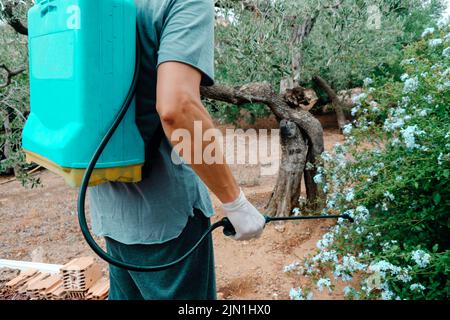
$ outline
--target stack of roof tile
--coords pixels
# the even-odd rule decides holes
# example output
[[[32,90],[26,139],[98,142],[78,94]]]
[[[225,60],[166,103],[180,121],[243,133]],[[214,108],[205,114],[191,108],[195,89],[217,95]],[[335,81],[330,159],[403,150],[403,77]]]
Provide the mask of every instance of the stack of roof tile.
[[[91,287],[93,283],[94,283],[101,278],[102,274],[100,267],[97,263],[95,263],[93,257],[84,257],[80,258],[76,258],[65,265],[61,268],[62,275],[64,282],[64,287],[66,290],[81,291],[85,291]]]
[[[42,299],[40,300],[46,299],[51,296],[51,292],[52,292],[62,287],[63,281],[59,275],[41,274],[45,276],[41,278],[28,283],[26,290],[28,296],[32,299]]]
[[[102,279],[96,282],[88,291],[86,296],[86,300],[106,300],[108,296],[109,290],[109,282],[106,278],[102,278]]]
[[[1,296],[8,299],[17,300],[21,300],[28,299],[25,291],[23,290],[26,286],[28,281],[30,281],[36,277],[39,274],[37,270],[33,269],[29,269],[22,272],[16,277],[5,284],[2,289]]]
[[[85,299],[88,289],[96,282],[101,278],[102,274],[100,267],[94,260],[93,257],[83,257],[81,258],[77,258],[71,261],[65,265],[61,268],[62,276],[64,284],[64,288],[67,292],[69,297],[72,299]]]
[[[107,299],[109,290],[109,284],[107,279],[102,277],[102,272],[100,266],[96,263],[92,257],[76,258],[62,267],[59,274],[52,274],[38,271],[34,269],[29,269],[22,272],[15,278],[5,284],[2,289],[1,296],[15,297],[19,295],[25,299],[56,300],[68,299],[81,300],[103,300]]]

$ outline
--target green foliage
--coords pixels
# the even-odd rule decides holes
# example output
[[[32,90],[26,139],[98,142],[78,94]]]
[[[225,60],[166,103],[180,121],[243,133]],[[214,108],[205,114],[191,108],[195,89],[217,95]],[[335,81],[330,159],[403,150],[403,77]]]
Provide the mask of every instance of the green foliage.
[[[31,166],[25,163],[25,156],[21,149],[21,132],[27,116],[29,112],[29,90],[27,69],[28,69],[27,37],[19,34],[6,24],[6,17],[4,9],[7,1],[0,0],[0,65],[4,65],[12,71],[23,69],[26,70],[11,79],[11,84],[4,88],[0,89],[0,133],[0,175],[14,173],[19,180],[25,185],[36,186],[40,180],[27,175],[27,171]],[[26,14],[28,9],[32,4],[32,0],[15,1],[16,5],[13,11],[14,18],[20,19],[26,26]],[[7,75],[6,70],[0,69],[0,85],[5,82]]]
[[[424,33],[424,38],[405,48],[402,67],[405,71],[401,81],[376,85],[377,81],[366,87],[366,92],[359,97],[359,103],[353,110],[357,120],[343,129],[347,137],[345,145],[336,145],[333,154],[323,153],[323,165],[315,179],[328,195],[326,213],[347,213],[355,218],[355,223],[351,224],[341,221],[318,243],[319,252],[307,261],[305,273],[317,278],[325,276],[324,271],[331,270],[336,280],[350,281],[357,274],[361,280],[356,288],[346,288],[346,296],[353,298],[413,299],[449,299],[450,240],[449,236],[450,188],[450,94],[450,27]]]
[[[21,149],[21,132],[27,116],[29,112],[29,103],[28,76],[26,71],[11,79],[11,84],[5,88],[0,89],[0,122],[2,125],[0,128],[0,174],[10,173],[13,169],[18,178],[24,183],[31,182],[33,185],[36,181],[30,178],[26,174],[26,170],[30,167],[25,163],[24,155]],[[26,37],[19,35],[8,27],[4,25],[0,27],[0,62],[13,71],[22,68],[27,69],[28,60],[27,53],[27,44]],[[1,69],[1,82],[4,83],[7,75],[5,70]],[[8,152],[8,157],[5,156]]]
[[[346,0],[337,2],[328,0],[282,0],[269,5],[267,1],[254,1],[260,6],[258,15],[233,1],[229,1],[229,6],[221,11],[223,17],[216,27],[216,73],[218,82],[233,85],[259,81],[268,81],[277,90],[282,79],[294,76],[291,64],[293,55],[300,54],[301,60],[299,83],[310,88],[312,76],[319,75],[325,79],[337,90],[352,88],[361,85],[365,76],[375,71],[389,79],[392,75],[400,76],[395,68],[398,64],[402,45],[411,41],[419,36],[425,26],[430,24],[434,16],[442,11],[441,0],[426,1],[416,0],[400,1],[392,0],[362,1]],[[302,25],[307,17],[316,17],[315,23],[309,36],[301,43],[292,43],[293,25]],[[215,103],[212,109],[218,117],[226,116],[227,120],[240,114],[231,107]],[[258,108],[252,105],[250,112],[257,115]],[[379,16],[380,26],[370,23]]]

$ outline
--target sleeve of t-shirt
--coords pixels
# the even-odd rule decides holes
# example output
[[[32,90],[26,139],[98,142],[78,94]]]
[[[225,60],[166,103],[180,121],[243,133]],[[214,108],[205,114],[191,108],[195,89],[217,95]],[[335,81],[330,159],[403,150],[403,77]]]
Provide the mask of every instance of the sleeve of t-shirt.
[[[182,62],[195,68],[201,72],[202,75],[201,86],[208,86],[214,84],[214,22],[215,18],[214,5],[214,0],[173,0],[169,7],[162,27],[158,52],[158,66],[162,63],[170,61]]]

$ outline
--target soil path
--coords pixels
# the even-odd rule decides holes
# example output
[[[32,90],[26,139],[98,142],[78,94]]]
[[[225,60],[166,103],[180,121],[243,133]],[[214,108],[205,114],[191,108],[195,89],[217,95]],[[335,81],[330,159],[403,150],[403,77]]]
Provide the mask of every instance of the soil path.
[[[47,171],[43,171],[38,174],[42,182],[42,186],[35,189],[24,189],[18,181],[3,183],[9,178],[0,178],[0,259],[24,260],[63,264],[76,257],[93,254],[84,241],[78,227],[76,212],[77,190],[67,187],[61,178]],[[217,283],[220,299],[289,299],[289,290],[293,287],[297,287],[307,280],[295,276],[283,273],[283,266],[298,261],[314,251],[316,243],[329,226],[330,222],[317,222],[308,221],[281,225],[268,225],[261,239],[243,242],[237,242],[223,236],[221,232],[215,232],[214,237]],[[268,198],[275,182],[275,177],[263,177],[255,180],[245,167],[237,166],[232,168],[248,197],[258,208],[262,209]],[[335,143],[343,139],[336,129],[327,129],[325,133],[326,149],[330,149]],[[315,292],[315,299],[341,299],[343,295]],[[214,205],[218,213],[213,220],[220,219],[219,201],[213,196]],[[106,274],[107,268],[106,263],[101,262]]]

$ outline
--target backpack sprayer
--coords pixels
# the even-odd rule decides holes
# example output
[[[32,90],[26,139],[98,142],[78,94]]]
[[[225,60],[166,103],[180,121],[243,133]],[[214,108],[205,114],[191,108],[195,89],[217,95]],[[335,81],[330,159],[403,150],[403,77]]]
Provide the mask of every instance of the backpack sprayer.
[[[70,186],[79,187],[78,206],[78,217],[81,230],[87,243],[98,256],[111,264],[128,270],[146,272],[167,269],[181,262],[194,252],[213,230],[222,227],[226,236],[235,235],[235,230],[227,217],[211,225],[187,253],[172,262],[154,266],[141,266],[118,260],[107,253],[95,242],[88,228],[85,212],[85,200],[88,187],[111,181],[132,183],[142,180],[142,168],[149,159],[145,159],[145,147],[135,122],[134,96],[139,75],[141,51],[136,23],[136,8],[133,0],[38,0],[28,13],[30,74],[30,113],[23,131],[22,145],[28,161],[36,163],[62,176]],[[349,215],[320,215],[322,216],[266,217],[266,223],[277,221],[317,219],[345,219],[353,221]]]

